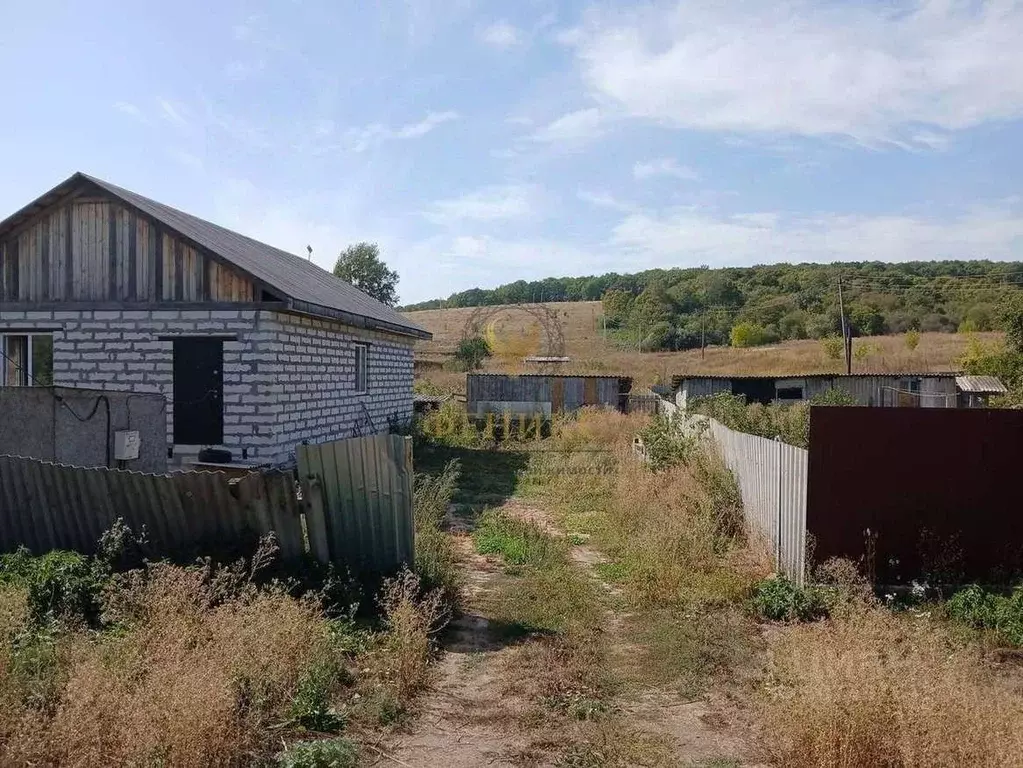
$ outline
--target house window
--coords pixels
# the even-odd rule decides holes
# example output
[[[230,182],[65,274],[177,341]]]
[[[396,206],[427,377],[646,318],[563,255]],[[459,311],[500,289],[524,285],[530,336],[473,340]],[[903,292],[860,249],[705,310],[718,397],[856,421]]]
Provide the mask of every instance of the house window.
[[[364,344],[355,344],[355,393],[365,393],[367,390],[367,385],[368,377],[367,373],[368,365],[368,345]]]
[[[53,342],[51,333],[25,333],[21,334],[0,334],[0,361],[2,361],[2,374],[0,385],[7,386],[51,386],[53,382]]]

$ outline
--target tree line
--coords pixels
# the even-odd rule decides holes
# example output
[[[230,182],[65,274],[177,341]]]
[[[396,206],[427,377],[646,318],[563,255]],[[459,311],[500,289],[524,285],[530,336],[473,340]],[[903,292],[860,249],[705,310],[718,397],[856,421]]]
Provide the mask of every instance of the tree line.
[[[598,276],[552,278],[536,281],[518,281],[490,289],[475,288],[440,299],[403,307],[404,311],[517,303],[602,300],[602,321],[610,333],[646,349],[685,349],[707,344],[757,345],[785,339],[823,338],[841,333],[839,278],[842,283],[842,298],[851,333],[860,336],[917,331],[983,331],[1003,328],[999,307],[1018,294],[1023,283],[1023,263],[980,261],[944,261],[895,263],[867,262],[832,264],[783,264],[717,269],[705,267],[649,270],[632,274],[610,273]]]

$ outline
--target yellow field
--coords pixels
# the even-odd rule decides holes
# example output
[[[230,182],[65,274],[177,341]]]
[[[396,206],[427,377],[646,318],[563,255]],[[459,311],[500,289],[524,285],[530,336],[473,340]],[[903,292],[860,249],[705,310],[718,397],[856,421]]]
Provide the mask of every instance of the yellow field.
[[[702,356],[700,351],[643,353],[623,348],[603,336],[600,328],[601,302],[573,302],[546,305],[559,313],[565,340],[566,354],[573,359],[564,372],[621,374],[633,377],[637,387],[670,382],[671,376],[686,374],[754,374],[775,375],[844,372],[844,362],[827,358],[821,343],[816,340],[787,341],[776,345],[744,349],[708,347]],[[873,337],[854,340],[854,347],[866,347],[866,355],[853,362],[853,372],[934,372],[954,370],[954,361],[964,350],[968,337],[960,334],[928,333],[922,334],[915,352],[907,349],[904,336]],[[433,341],[417,343],[416,358],[441,362],[451,357],[474,310],[470,307],[407,313],[408,317],[435,334]],[[502,338],[536,338],[536,320],[515,306],[508,306],[495,316],[495,330]],[[464,391],[464,374],[436,371],[425,375],[433,382],[451,391]],[[488,360],[486,370],[521,373],[531,370],[519,356]],[[984,341],[999,338],[1001,334],[978,334]]]

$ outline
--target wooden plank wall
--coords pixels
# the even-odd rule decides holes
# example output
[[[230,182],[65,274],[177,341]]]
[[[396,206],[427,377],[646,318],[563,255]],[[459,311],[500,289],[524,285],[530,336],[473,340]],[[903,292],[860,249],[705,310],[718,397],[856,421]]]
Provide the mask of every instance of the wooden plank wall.
[[[44,213],[0,244],[0,300],[29,302],[90,301],[146,302],[167,301],[198,302],[207,301],[252,302],[257,294],[251,281],[157,226],[147,218],[118,203],[99,198],[79,198],[72,202]]]

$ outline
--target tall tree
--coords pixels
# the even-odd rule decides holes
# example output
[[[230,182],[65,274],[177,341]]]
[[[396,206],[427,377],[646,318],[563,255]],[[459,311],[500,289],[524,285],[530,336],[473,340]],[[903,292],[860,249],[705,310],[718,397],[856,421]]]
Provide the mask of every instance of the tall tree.
[[[361,242],[349,246],[342,251],[333,270],[334,275],[358,288],[384,304],[392,306],[396,303],[396,287],[399,277],[397,272],[389,269],[381,259],[378,245],[374,243]]]

